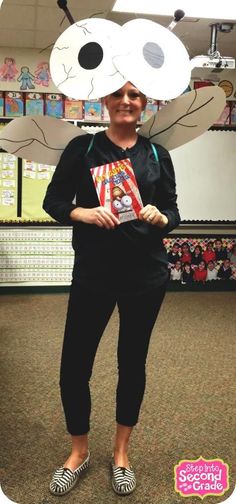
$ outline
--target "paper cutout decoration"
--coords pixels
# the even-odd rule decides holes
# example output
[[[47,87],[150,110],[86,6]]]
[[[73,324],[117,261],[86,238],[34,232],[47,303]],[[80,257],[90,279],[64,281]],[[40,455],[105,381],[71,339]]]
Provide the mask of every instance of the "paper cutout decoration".
[[[169,151],[178,147],[190,141],[204,133],[210,126],[216,122],[225,106],[226,100],[225,94],[223,90],[217,86],[202,88],[186,93],[169,103],[155,114],[155,115],[142,125],[138,132],[141,135],[148,138],[153,142],[162,145]]]
[[[119,50],[119,45],[122,34],[121,28],[118,24],[104,19],[94,18],[82,20],[72,25],[63,32],[57,40],[53,47],[50,59],[50,70],[53,81],[60,91],[66,95],[78,99],[92,99],[102,97],[122,87],[126,81],[113,64],[113,59]],[[115,40],[118,45],[115,49]]]
[[[87,133],[82,129],[58,119],[45,116],[26,116],[21,118],[13,120],[5,126],[0,135],[0,146],[6,151],[19,157],[37,162],[54,166],[57,164],[65,147],[74,137]]]
[[[189,56],[185,47],[178,37],[162,26],[152,21],[143,19],[136,19],[127,22],[122,27],[122,37],[120,41],[120,48],[119,55],[114,57],[114,63],[120,72],[142,92],[149,97],[160,100],[167,100],[175,98],[181,94],[185,90],[189,83],[191,75],[191,70]]]
[[[144,19],[136,19],[129,21],[122,26],[106,19],[90,18],[73,24],[60,35],[53,48],[50,60],[50,71],[54,83],[64,94],[77,99],[91,99],[104,97],[120,88],[128,81],[132,82],[138,89],[151,98],[165,100],[173,99],[185,91],[189,83],[191,75],[191,68],[188,52],[179,38],[166,28],[152,21]]]

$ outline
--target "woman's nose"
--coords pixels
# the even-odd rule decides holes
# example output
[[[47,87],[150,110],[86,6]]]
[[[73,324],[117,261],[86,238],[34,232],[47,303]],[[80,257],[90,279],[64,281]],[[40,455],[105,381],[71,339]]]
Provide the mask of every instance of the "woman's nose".
[[[129,104],[130,100],[128,94],[125,93],[122,97],[122,102],[125,104]]]

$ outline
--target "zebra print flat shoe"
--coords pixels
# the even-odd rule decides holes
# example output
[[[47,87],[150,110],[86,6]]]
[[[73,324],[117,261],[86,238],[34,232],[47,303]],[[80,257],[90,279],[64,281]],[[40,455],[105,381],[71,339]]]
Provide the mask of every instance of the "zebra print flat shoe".
[[[136,486],[136,480],[134,472],[131,465],[129,470],[129,468],[122,467],[120,466],[116,466],[114,462],[114,458],[112,458],[111,466],[112,470],[112,485],[113,489],[117,494],[122,495],[127,495],[131,493],[135,490]]]
[[[63,495],[67,493],[74,487],[78,480],[84,470],[88,468],[90,461],[90,452],[88,452],[88,456],[80,466],[76,470],[72,471],[71,469],[63,467],[58,468],[55,472],[49,486],[49,489],[52,494],[59,496]]]

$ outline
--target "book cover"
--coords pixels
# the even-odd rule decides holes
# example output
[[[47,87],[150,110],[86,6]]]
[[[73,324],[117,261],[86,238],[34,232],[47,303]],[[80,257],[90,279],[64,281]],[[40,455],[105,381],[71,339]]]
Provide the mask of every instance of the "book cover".
[[[101,206],[108,208],[118,218],[121,223],[136,219],[143,205],[142,201],[135,176],[130,159],[128,158],[92,168],[90,169]]]
[[[102,104],[100,100],[85,100],[84,103],[84,119],[88,121],[97,121],[102,120]]]
[[[65,118],[67,119],[82,120],[83,118],[83,101],[81,100],[77,100],[72,98],[66,97],[65,100],[64,104],[65,108]]]
[[[44,113],[44,100],[43,93],[34,93],[30,92],[25,94],[25,114],[28,115],[43,115]]]
[[[2,92],[0,92],[0,116],[3,117],[4,115],[4,93]]]
[[[24,111],[24,106],[23,93],[21,92],[6,92],[5,95],[5,116],[8,117],[18,117],[23,115]]]
[[[157,101],[153,99],[149,99],[148,97],[147,102],[145,109],[142,112],[140,117],[140,121],[143,122],[145,122],[157,112]]]
[[[63,118],[63,112],[64,114],[63,107],[63,99],[61,94],[50,94],[46,93],[45,108],[45,114],[49,116],[59,118]]]

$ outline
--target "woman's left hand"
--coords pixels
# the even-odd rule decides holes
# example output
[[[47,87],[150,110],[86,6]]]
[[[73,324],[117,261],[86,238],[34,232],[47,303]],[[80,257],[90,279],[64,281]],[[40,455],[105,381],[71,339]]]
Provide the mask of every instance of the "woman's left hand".
[[[149,204],[144,207],[141,210],[138,218],[148,223],[153,225],[157,225],[158,227],[163,228],[168,224],[168,218],[158,210],[158,208],[150,204]]]

